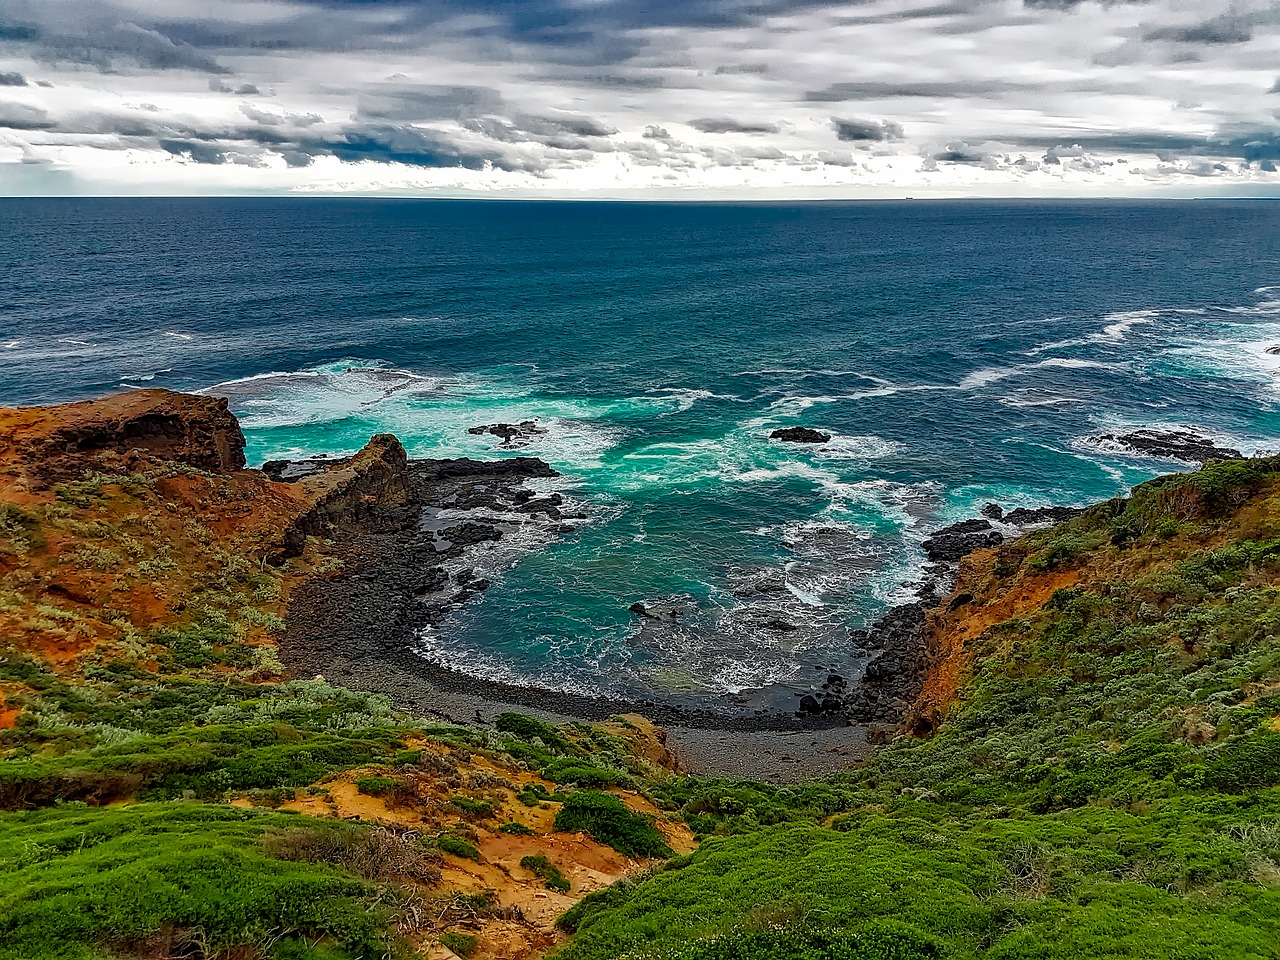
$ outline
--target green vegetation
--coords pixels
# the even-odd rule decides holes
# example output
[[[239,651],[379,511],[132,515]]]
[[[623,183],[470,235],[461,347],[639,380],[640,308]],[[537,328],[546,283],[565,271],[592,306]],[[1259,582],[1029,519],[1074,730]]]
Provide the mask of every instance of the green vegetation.
[[[458,810],[465,816],[471,819],[482,820],[491,818],[494,814],[494,804],[488,801],[479,800],[461,795],[455,795],[450,800],[451,805]]]
[[[478,862],[481,858],[479,851],[473,844],[462,838],[451,834],[444,834],[436,839],[436,845],[443,852],[460,858],[473,860]]]
[[[31,658],[12,652],[0,659],[0,681],[20,682],[33,692],[9,700],[25,708],[15,729],[0,732],[0,809],[44,805],[60,800],[100,800],[138,796],[154,799],[190,796],[213,799],[229,791],[306,786],[329,773],[393,758],[404,746],[401,738],[412,729],[408,720],[393,713],[384,698],[354,693],[313,680],[269,686],[156,678],[121,663],[91,670],[82,684],[65,681]]]
[[[474,935],[451,932],[446,932],[439,935],[440,943],[461,957],[468,957],[475,952],[478,945],[478,938]]]
[[[666,857],[671,855],[671,851],[649,817],[632,812],[618,798],[608,794],[586,791],[579,791],[568,795],[554,820],[554,829],[559,832],[585,832],[598,842],[605,844],[628,856],[639,857]]]
[[[574,935],[559,960],[1007,960],[1280,958],[1280,459],[1223,464],[1150,482],[1071,521],[1003,546],[993,562],[994,583],[967,582],[950,615],[985,617],[964,650],[971,673],[931,739],[897,739],[859,770],[797,786],[660,775],[611,732],[505,712],[490,732],[418,722],[392,710],[387,700],[313,682],[263,683],[278,666],[260,638],[278,628],[279,575],[231,554],[194,518],[180,520],[199,553],[198,577],[139,518],[117,517],[114,489],[153,498],[149,478],[93,477],[59,487],[57,502],[32,511],[0,506],[0,558],[11,568],[49,552],[46,531],[85,539],[64,561],[94,581],[192,576],[181,624],[138,631],[120,609],[93,612],[120,637],[59,673],[15,647],[0,648],[0,689],[18,724],[0,735],[0,960],[96,960],[140,956],[274,960],[382,960],[408,954],[396,930],[432,937],[462,957],[480,949],[475,936],[445,929],[510,915],[492,892],[434,891],[445,855],[479,861],[479,832],[466,821],[425,839],[408,830],[269,812],[301,791],[322,797],[333,775],[357,769],[356,789],[397,806],[430,780],[433,807],[491,827],[506,789],[531,809],[556,804],[555,831],[580,831],[630,857],[653,859],[651,869],[584,898],[560,920]],[[56,596],[23,597],[32,582],[6,579],[0,612],[17,612],[22,629],[60,638],[89,635],[87,605]],[[675,859],[654,822],[604,790],[634,787],[703,840],[696,853]],[[568,879],[544,854],[520,860],[551,889],[568,893]],[[476,754],[556,783],[514,785],[491,767],[466,766]],[[531,836],[531,828],[509,821],[497,831]],[[259,808],[228,807],[236,796]]]
[[[564,877],[560,870],[542,854],[524,856],[520,862],[521,867],[529,870],[545,882],[547,888],[560,893],[568,893],[571,886],[570,881]]]
[[[384,796],[390,793],[396,788],[398,781],[393,778],[382,776],[374,776],[356,779],[355,784],[359,793],[374,796]]]
[[[650,789],[663,808],[679,811],[705,841],[697,852],[650,875],[588,896],[561,920],[576,935],[557,960],[743,960],[792,958],[1269,958],[1280,955],[1280,480],[1275,460],[1222,465],[1141,485],[1131,499],[1103,503],[1074,520],[1005,546],[995,561],[996,576],[1067,578],[1042,607],[1024,606],[971,644],[973,672],[935,737],[896,741],[859,770],[818,783],[783,786],[675,777]]]
[[[201,944],[202,956],[250,943],[270,958],[381,958],[399,949],[387,934],[388,914],[375,904],[375,890],[364,880],[324,862],[272,856],[263,839],[273,831],[298,830],[332,832],[326,824],[298,817],[242,811],[230,807],[167,803],[114,809],[69,807],[0,815],[0,959],[16,960],[96,960],[111,952],[158,952],[162,945]]]

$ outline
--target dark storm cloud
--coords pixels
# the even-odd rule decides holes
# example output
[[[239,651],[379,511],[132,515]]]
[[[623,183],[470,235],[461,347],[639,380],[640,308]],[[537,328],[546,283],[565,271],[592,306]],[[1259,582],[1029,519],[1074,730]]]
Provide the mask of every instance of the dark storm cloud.
[[[832,124],[840,141],[867,142],[901,140],[904,136],[904,130],[901,124],[885,120],[876,121],[872,120],[841,118],[832,118]]]
[[[11,86],[15,87],[26,86],[28,82],[26,78],[23,74],[16,72],[0,72],[0,86]]]
[[[39,30],[36,39],[36,57],[49,62],[68,62],[91,66],[105,73],[117,72],[129,65],[158,70],[189,70],[222,75],[230,72],[216,60],[188,43],[174,40],[159,30],[130,21],[110,23],[85,23],[80,32]]]
[[[1280,126],[1274,129],[1229,128],[1220,130],[1215,137],[1205,137],[1137,131],[1116,134],[1094,135],[1073,138],[1068,144],[1059,143],[1046,150],[1046,162],[1099,153],[1154,157],[1167,162],[1190,156],[1213,157],[1255,162],[1280,159]],[[1044,144],[1020,140],[1015,146],[1022,150],[1044,149]]]
[[[762,122],[746,122],[726,117],[718,118],[701,118],[688,121],[688,125],[701,132],[714,134],[733,133],[760,134],[776,133],[780,130],[777,124]]]

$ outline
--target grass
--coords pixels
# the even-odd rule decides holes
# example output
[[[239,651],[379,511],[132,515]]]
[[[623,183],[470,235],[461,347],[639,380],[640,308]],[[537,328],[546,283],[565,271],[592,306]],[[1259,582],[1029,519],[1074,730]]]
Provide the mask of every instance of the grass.
[[[399,951],[388,931],[390,918],[374,904],[373,891],[366,881],[326,863],[271,857],[261,839],[271,831],[327,828],[304,818],[182,803],[163,803],[115,809],[63,808],[0,815],[0,868],[5,880],[0,889],[0,958],[10,960],[98,960],[106,952],[129,952],[162,943],[199,942],[207,953],[253,944],[268,958],[320,957],[311,945],[324,940],[332,958],[370,960]]]

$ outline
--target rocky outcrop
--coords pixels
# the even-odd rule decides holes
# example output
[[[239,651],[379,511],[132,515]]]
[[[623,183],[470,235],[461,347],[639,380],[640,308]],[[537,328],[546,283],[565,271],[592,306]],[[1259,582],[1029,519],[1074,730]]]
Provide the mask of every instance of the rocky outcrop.
[[[524,446],[534,441],[540,436],[547,434],[547,430],[530,419],[517,424],[499,423],[468,428],[468,433],[472,435],[492,435],[501,439],[501,446],[507,448]]]
[[[1004,539],[1002,534],[993,528],[992,523],[985,519],[972,519],[957,523],[936,532],[921,545],[931,561],[956,562],[975,550],[999,545]]]
[[[770,439],[794,443],[810,443],[819,444],[828,442],[832,439],[832,435],[815,429],[803,427],[776,428],[770,435]]]
[[[1086,438],[1086,443],[1106,451],[1134,454],[1141,456],[1197,464],[1218,460],[1240,460],[1245,458],[1238,450],[1220,446],[1210,438],[1190,430],[1165,430],[1143,429],[1121,434],[1104,434]]]
[[[360,452],[348,460],[332,461],[323,472],[311,474],[298,481],[299,494],[310,503],[293,521],[285,532],[283,549],[276,559],[281,560],[300,554],[307,536],[332,538],[345,532],[374,529],[396,529],[412,521],[416,515],[410,502],[407,474],[408,456],[397,438],[387,433],[374,436]]]
[[[208,472],[225,473],[245,468],[245,438],[225,399],[190,395],[157,389],[133,391],[96,400],[49,407],[21,408],[0,410],[0,448],[6,452],[10,471],[20,473],[34,490],[91,472],[129,472],[144,458],[174,462]]]

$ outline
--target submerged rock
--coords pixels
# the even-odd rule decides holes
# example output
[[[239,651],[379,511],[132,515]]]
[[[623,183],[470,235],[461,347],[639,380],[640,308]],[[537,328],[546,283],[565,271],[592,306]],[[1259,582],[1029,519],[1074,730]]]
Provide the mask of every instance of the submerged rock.
[[[803,427],[776,428],[770,435],[771,439],[794,443],[825,443],[831,440],[831,435],[811,428]]]
[[[683,605],[676,603],[649,603],[638,601],[628,608],[630,612],[642,618],[654,620],[676,620],[687,612]]]
[[[1121,434],[1104,434],[1086,438],[1086,442],[1106,450],[1137,454],[1143,456],[1199,464],[1215,460],[1240,460],[1245,458],[1238,450],[1220,446],[1211,438],[1190,430],[1166,430],[1143,429]]]
[[[500,438],[502,447],[514,447],[525,446],[548,432],[545,428],[538,425],[536,421],[526,420],[518,424],[498,423],[473,427],[468,429],[468,433],[472,435],[480,435],[489,434]]]

